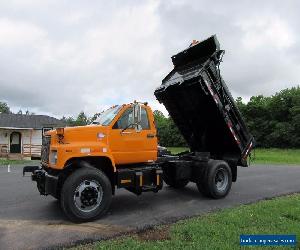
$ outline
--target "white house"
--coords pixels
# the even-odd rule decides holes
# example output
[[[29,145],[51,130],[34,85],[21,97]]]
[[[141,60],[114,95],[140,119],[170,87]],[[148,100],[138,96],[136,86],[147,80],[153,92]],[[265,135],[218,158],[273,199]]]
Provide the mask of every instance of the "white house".
[[[44,132],[52,129],[57,127],[61,127],[65,126],[64,122],[55,118],[49,116],[43,115],[30,115],[12,114],[8,114],[0,113],[0,157],[6,157],[12,159],[24,159],[40,158],[41,152],[42,139]]]

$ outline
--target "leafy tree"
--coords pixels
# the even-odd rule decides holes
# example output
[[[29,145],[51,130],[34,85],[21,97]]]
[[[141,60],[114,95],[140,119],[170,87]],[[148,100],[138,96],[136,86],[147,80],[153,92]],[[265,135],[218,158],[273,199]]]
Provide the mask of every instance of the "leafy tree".
[[[11,113],[10,109],[7,103],[3,102],[0,102],[0,113],[7,113],[7,114]]]
[[[89,120],[85,113],[82,111],[78,114],[76,121],[76,124],[79,126],[87,125],[89,122]]]
[[[88,117],[84,112],[85,111],[81,111],[77,116],[76,118],[72,117],[73,116],[67,117],[62,117],[62,119],[61,120],[65,122],[67,126],[84,126],[90,124],[97,119],[100,115],[100,113],[95,113],[92,117]]]
[[[174,123],[173,120],[169,117],[165,117],[163,113],[161,111],[155,110],[154,113],[153,111],[156,124],[159,142],[160,145],[165,146],[186,146],[185,140],[184,140],[177,127]]]
[[[71,117],[63,117],[61,120],[68,126],[76,126],[75,121],[75,119],[74,118],[70,116]]]
[[[89,121],[89,123],[93,123],[101,114],[102,113],[95,113],[93,116],[88,119]]]
[[[251,133],[253,134],[257,142],[257,146],[266,147],[300,147],[300,87],[298,86],[292,88],[283,90],[270,97],[265,97],[261,95],[251,97],[250,101],[246,104],[243,103],[241,98],[237,98],[236,102],[240,110],[243,115]]]

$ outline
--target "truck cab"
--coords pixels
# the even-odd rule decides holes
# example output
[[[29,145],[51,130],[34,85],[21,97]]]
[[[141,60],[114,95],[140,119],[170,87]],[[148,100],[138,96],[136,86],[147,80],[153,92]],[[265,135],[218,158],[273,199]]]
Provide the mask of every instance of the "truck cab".
[[[153,162],[157,160],[157,141],[155,124],[153,114],[150,107],[145,103],[135,103],[114,106],[103,112],[97,120],[92,124],[87,126],[60,128],[47,132],[45,136],[42,155],[42,164],[46,167],[57,170],[64,169],[70,162],[83,157],[102,157],[110,162],[114,171],[118,165],[148,162]]]

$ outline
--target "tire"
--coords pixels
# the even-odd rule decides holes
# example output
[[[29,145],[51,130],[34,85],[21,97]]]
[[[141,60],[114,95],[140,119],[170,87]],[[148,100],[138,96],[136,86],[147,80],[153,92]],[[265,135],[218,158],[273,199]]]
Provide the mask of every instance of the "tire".
[[[112,189],[110,181],[107,177],[102,171],[92,167],[82,167],[70,175],[66,180],[63,185],[61,192],[61,198],[60,200],[62,209],[66,215],[71,221],[76,222],[85,222],[94,220],[100,217],[106,213],[110,206],[112,197]]]
[[[163,167],[163,174],[162,176],[165,183],[171,187],[174,188],[178,189],[183,188],[189,183],[189,180],[184,180],[186,179],[180,180],[175,180],[174,176],[175,174],[169,168],[165,167],[164,169]]]
[[[209,160],[206,172],[202,178],[197,184],[198,189],[203,195],[216,199],[220,199],[226,197],[229,192],[231,188],[232,184],[232,174],[231,169],[225,161],[213,160]]]

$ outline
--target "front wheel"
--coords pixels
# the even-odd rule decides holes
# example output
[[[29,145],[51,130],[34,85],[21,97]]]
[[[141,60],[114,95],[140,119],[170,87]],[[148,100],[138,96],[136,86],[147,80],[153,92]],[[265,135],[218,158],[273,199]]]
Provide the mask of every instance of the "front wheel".
[[[207,167],[206,172],[202,178],[197,184],[198,190],[204,195],[215,199],[219,199],[225,197],[229,192],[231,188],[232,182],[232,174],[231,169],[225,161],[214,160],[210,160]]]
[[[79,169],[70,175],[66,180],[61,191],[61,206],[64,212],[69,219],[75,222],[83,222],[90,221],[96,219],[105,214],[109,207],[111,202],[112,196],[112,191],[111,184],[109,180],[105,174],[101,171],[92,167],[84,167]]]

